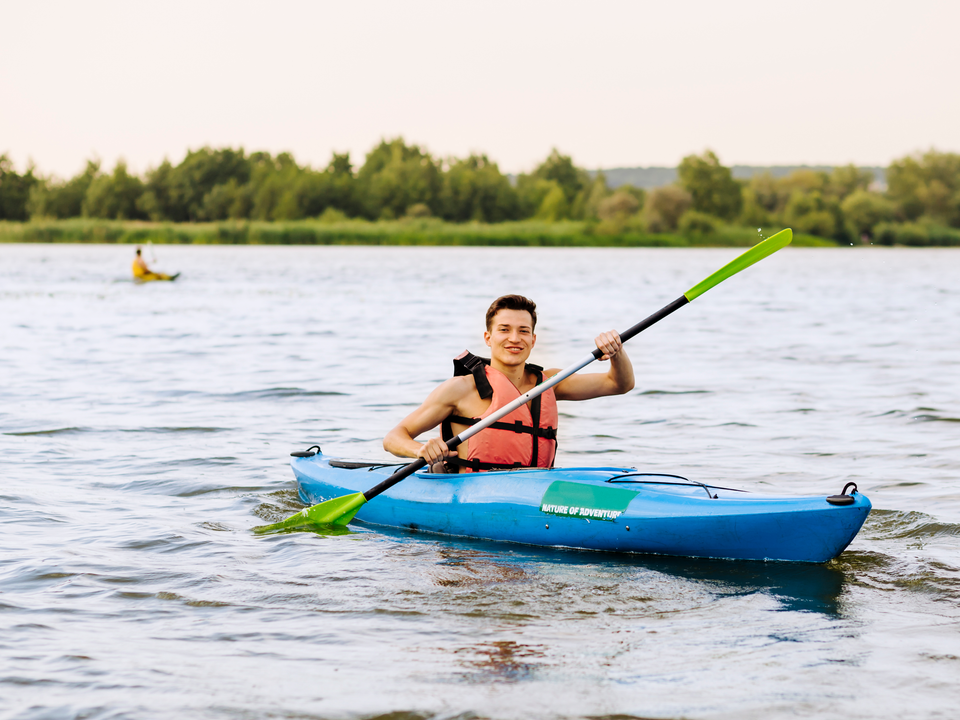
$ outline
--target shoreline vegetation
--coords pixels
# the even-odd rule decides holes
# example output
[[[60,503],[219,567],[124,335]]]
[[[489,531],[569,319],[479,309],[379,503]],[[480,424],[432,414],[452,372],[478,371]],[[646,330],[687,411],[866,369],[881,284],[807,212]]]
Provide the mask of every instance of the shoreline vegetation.
[[[762,228],[762,234],[755,228],[725,228],[707,236],[664,233],[623,232],[618,234],[598,233],[594,224],[583,221],[520,221],[497,223],[451,223],[434,218],[406,219],[389,221],[357,219],[333,222],[320,220],[280,221],[240,221],[212,223],[164,223],[78,219],[18,223],[0,221],[0,243],[197,244],[273,245],[349,245],[555,247],[749,247],[783,228]],[[794,237],[793,246],[816,247],[837,247],[836,241],[798,232]]]
[[[68,180],[40,174],[33,165],[19,174],[6,154],[0,154],[0,242],[433,245],[673,247],[749,246],[785,227],[794,228],[796,246],[872,245],[960,246],[960,155],[933,150],[894,161],[882,174],[852,165],[826,169],[800,168],[776,178],[770,171],[739,179],[710,150],[683,158],[671,183],[652,188],[610,183],[602,171],[588,172],[555,149],[532,172],[508,177],[485,154],[437,159],[424,148],[398,139],[382,140],[356,169],[348,154],[335,154],[324,170],[298,165],[292,155],[206,147],[190,151],[177,166],[166,160],[140,177],[129,172],[122,159],[107,173],[97,160],[88,161],[84,170]]]

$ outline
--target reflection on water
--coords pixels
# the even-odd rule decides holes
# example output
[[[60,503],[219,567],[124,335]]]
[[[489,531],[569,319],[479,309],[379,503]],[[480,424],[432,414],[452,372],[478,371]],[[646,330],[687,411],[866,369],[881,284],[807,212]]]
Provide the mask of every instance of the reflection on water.
[[[536,661],[545,657],[542,649],[534,646],[522,645],[512,641],[493,641],[455,650],[459,663],[468,670],[461,677],[461,681],[487,683],[512,683],[531,679],[544,663]]]
[[[258,717],[417,720],[456,718],[871,718],[950,717],[956,708],[960,603],[960,444],[956,431],[960,386],[955,339],[947,331],[960,315],[960,253],[947,250],[782,251],[630,341],[639,388],[626,396],[562,405],[558,465],[628,465],[712,484],[780,495],[830,494],[853,480],[876,508],[852,546],[835,561],[819,566],[612,555],[469,541],[356,525],[334,534],[295,532],[257,538],[249,528],[283,519],[301,508],[287,453],[319,443],[332,457],[384,461],[380,438],[450,371],[450,357],[482,347],[482,316],[492,297],[509,291],[532,295],[541,311],[534,362],[560,368],[582,356],[599,330],[632,325],[732,258],[737,251],[432,248],[157,247],[158,259],[184,272],[176,284],[114,282],[129,271],[129,246],[0,246],[0,717],[229,718]],[[610,282],[610,268],[630,283]]]
[[[822,565],[750,562],[711,561],[705,560],[658,558],[644,559],[643,566],[650,570],[701,583],[707,583],[714,592],[725,595],[742,596],[754,593],[762,593],[776,598],[784,610],[819,612],[829,616],[841,617],[840,601],[848,579],[844,571],[833,562]]]
[[[575,575],[578,567],[602,570],[615,576],[661,576],[672,588],[683,582],[715,597],[742,597],[760,593],[775,599],[782,609],[815,612],[838,618],[842,616],[842,596],[848,584],[855,581],[854,567],[867,568],[861,554],[847,552],[838,560],[823,564],[803,564],[703,559],[648,555],[636,556],[563,549],[521,547],[480,540],[444,538],[397,529],[358,525],[371,531],[368,537],[419,538],[436,545],[434,579],[437,585],[451,587],[505,583],[532,582],[536,573],[533,568],[549,565]],[[881,561],[870,566],[870,571],[875,574],[887,568]]]

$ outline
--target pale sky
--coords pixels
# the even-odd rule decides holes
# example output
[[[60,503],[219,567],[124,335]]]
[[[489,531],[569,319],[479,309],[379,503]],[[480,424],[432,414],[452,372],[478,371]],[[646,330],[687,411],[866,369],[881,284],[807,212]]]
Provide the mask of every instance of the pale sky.
[[[711,147],[725,164],[881,164],[923,149],[960,152],[960,0],[818,0],[604,1],[522,0],[260,1],[0,0],[0,153],[8,152],[21,172],[31,157],[41,173],[71,177],[94,155],[109,169],[122,156],[138,174],[167,158],[177,164],[189,148],[241,146],[248,150],[291,151],[299,163],[325,167],[333,150],[350,152],[356,166],[380,139],[401,136],[441,157],[484,152],[506,172],[529,171],[555,146],[585,168],[676,165],[683,156]]]

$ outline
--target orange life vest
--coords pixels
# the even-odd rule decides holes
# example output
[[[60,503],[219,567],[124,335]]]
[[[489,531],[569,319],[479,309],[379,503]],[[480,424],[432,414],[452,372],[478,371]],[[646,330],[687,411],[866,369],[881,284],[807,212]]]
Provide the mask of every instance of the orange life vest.
[[[520,467],[552,467],[557,451],[556,429],[559,423],[555,391],[551,388],[486,428],[468,440],[467,460],[457,457],[447,459],[448,464],[459,466],[469,472]],[[477,382],[478,392],[482,398],[491,397],[491,405],[478,419],[450,416],[443,424],[443,438],[453,437],[451,422],[472,425],[491,415],[519,397],[521,393],[504,374],[488,365],[489,360],[465,353],[454,361],[456,375],[473,374]],[[539,366],[528,364],[525,370],[535,373],[539,384],[543,379],[542,370]]]

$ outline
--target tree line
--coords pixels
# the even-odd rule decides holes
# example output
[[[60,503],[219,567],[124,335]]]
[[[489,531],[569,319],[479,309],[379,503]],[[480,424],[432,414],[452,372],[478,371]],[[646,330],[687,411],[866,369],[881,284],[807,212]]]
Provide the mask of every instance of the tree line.
[[[356,169],[348,153],[334,155],[323,170],[299,165],[290,153],[272,154],[228,148],[191,150],[177,166],[167,160],[139,177],[120,160],[109,173],[92,159],[80,173],[66,180],[40,175],[32,166],[19,175],[7,155],[0,155],[0,219],[19,221],[81,217],[181,223],[233,220],[285,221],[319,217],[328,220],[355,218],[370,220],[434,217],[454,223],[474,222],[489,223],[529,219],[545,221],[580,220],[598,234],[671,233],[708,236],[726,225],[775,228],[779,226],[841,242],[877,241],[889,244],[960,244],[960,155],[932,151],[895,160],[886,171],[887,188],[875,188],[872,175],[851,165],[824,171],[801,169],[779,179],[765,173],[738,181],[712,151],[686,156],[679,165],[677,183],[647,191],[627,185],[611,188],[602,172],[590,173],[555,149],[532,171],[511,179],[483,153],[464,158],[436,158],[423,147],[397,139],[381,141]]]

